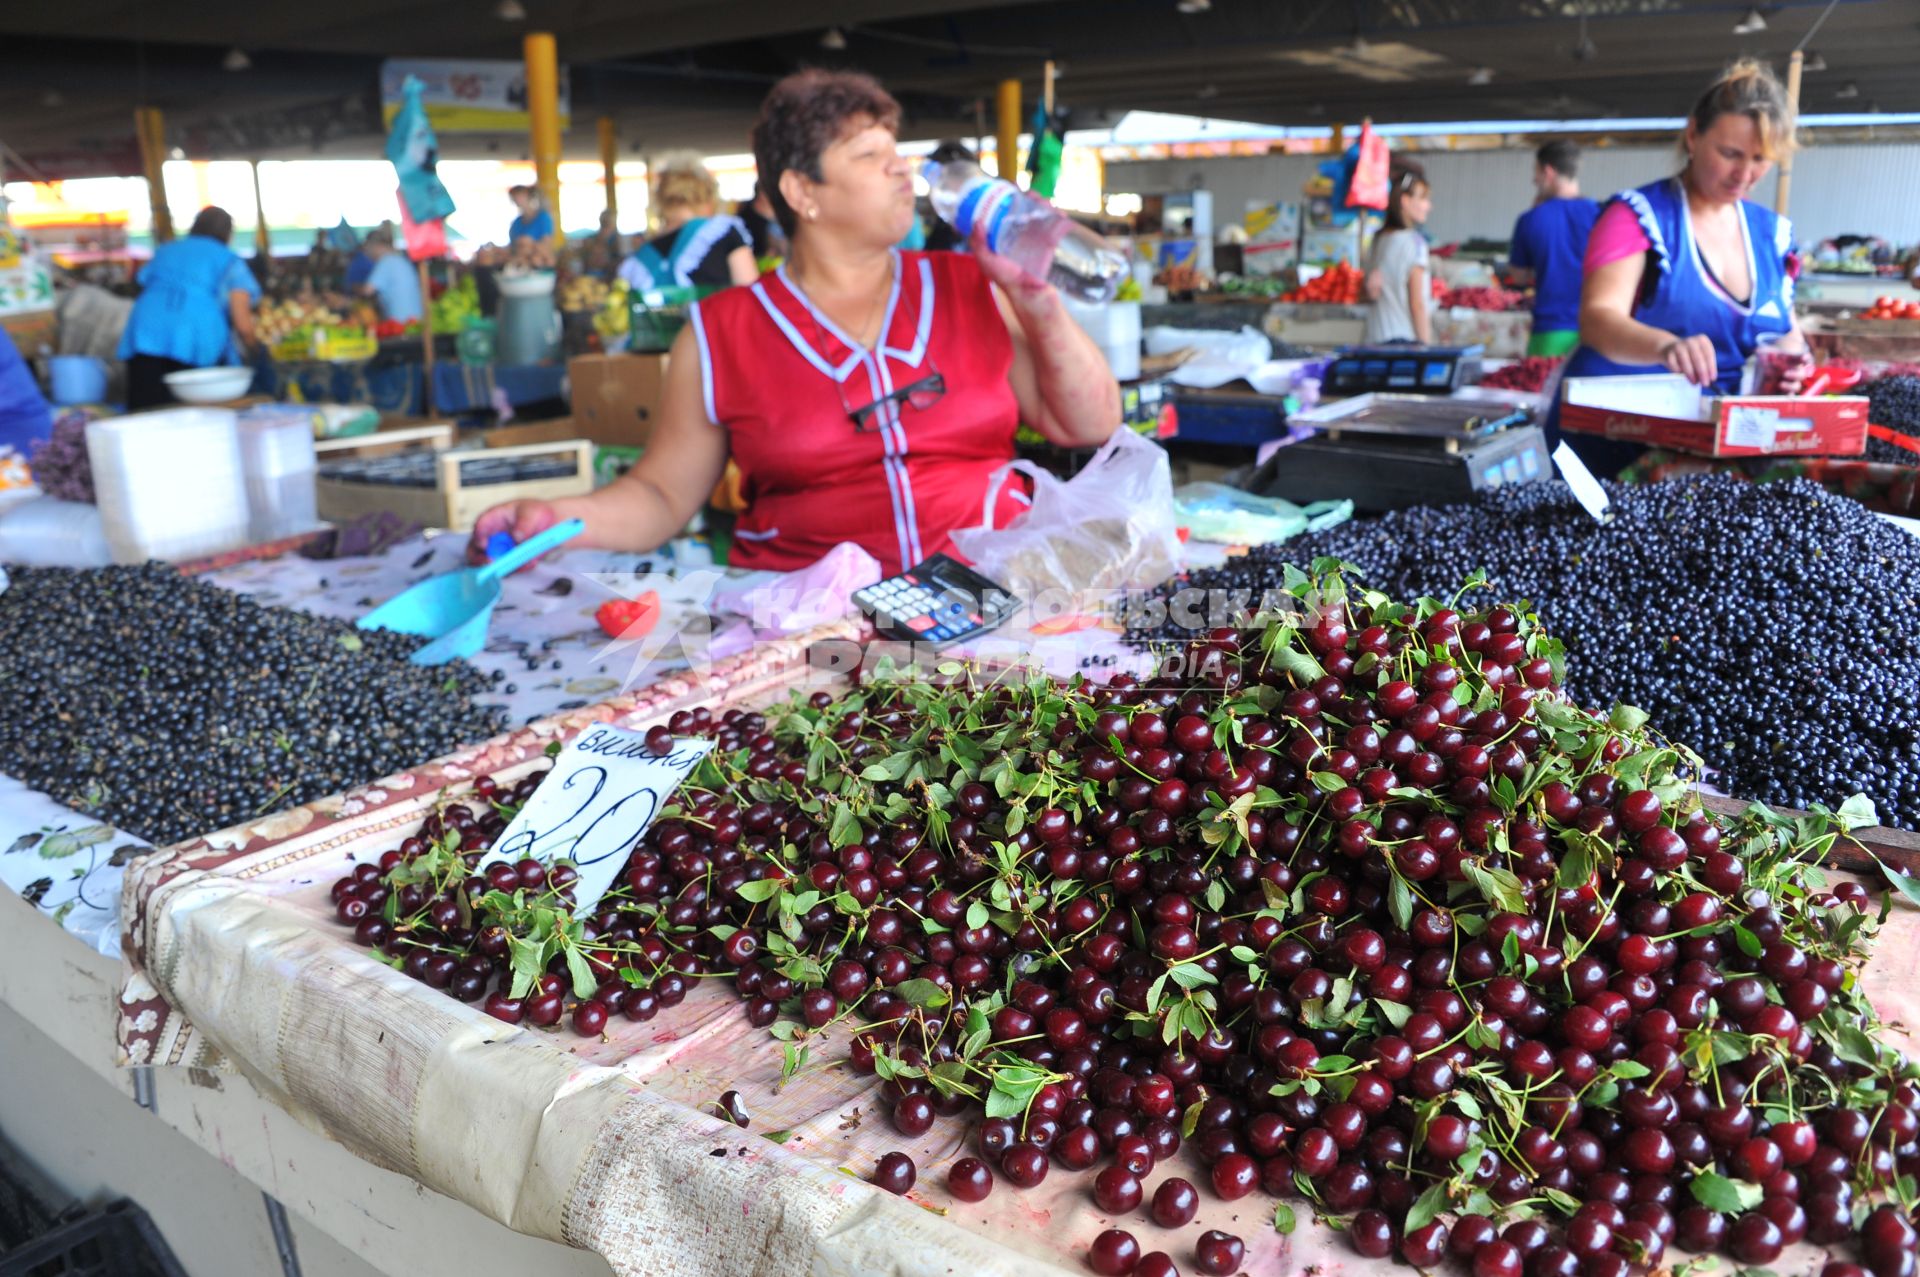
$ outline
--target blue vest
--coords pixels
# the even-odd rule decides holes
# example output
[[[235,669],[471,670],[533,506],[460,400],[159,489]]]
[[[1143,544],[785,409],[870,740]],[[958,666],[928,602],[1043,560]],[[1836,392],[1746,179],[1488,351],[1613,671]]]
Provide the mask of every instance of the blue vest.
[[[1633,310],[1635,320],[1683,336],[1706,334],[1715,346],[1719,372],[1715,385],[1723,393],[1737,393],[1744,365],[1765,335],[1782,334],[1792,329],[1794,282],[1785,265],[1792,248],[1792,223],[1757,204],[1741,201],[1753,290],[1747,306],[1735,308],[1710,286],[1691,228],[1684,192],[1678,179],[1667,179],[1614,197],[1632,208],[1651,244],[1651,292]],[[1582,345],[1568,363],[1567,377],[1659,373],[1663,367],[1621,365]]]
[[[141,275],[142,291],[128,320],[118,351],[121,360],[137,354],[176,360],[193,367],[208,367],[233,362],[228,296],[222,286],[237,256],[225,245],[207,236],[190,235],[159,246]]]

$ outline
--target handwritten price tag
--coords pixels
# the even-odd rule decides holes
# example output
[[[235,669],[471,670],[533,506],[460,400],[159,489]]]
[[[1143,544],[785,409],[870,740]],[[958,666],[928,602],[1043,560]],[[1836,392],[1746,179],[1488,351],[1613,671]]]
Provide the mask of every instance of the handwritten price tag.
[[[709,739],[678,740],[672,752],[662,758],[647,749],[641,734],[598,725],[579,735],[556,758],[553,768],[481,862],[482,866],[501,861],[570,859],[578,869],[575,912],[589,914],[611,885],[656,814],[714,745]]]
[[[1575,498],[1596,521],[1604,523],[1610,519],[1610,499],[1598,481],[1572,448],[1563,440],[1553,451],[1552,460]]]

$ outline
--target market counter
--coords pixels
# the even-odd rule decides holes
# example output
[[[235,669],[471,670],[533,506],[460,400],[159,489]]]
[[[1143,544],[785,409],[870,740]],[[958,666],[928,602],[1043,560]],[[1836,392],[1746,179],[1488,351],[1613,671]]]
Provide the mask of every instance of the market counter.
[[[362,1160],[323,1134],[302,1124],[237,1072],[121,1067],[113,1044],[122,978],[121,966],[54,925],[13,892],[0,891],[0,1077],[0,1131],[62,1190],[85,1201],[129,1196],[148,1211],[185,1271],[197,1277],[254,1277],[282,1270],[280,1243],[286,1241],[305,1277],[460,1277],[508,1270],[562,1277],[605,1277],[609,1270],[598,1256],[520,1235],[449,1198]]]

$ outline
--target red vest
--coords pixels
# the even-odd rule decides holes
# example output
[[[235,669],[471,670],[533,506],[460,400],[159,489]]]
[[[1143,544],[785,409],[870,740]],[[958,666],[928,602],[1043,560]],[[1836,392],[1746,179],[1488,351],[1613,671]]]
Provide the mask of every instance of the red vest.
[[[951,530],[979,525],[989,475],[1012,457],[1018,407],[1008,379],[1013,347],[990,286],[972,257],[948,253],[898,252],[878,352],[858,347],[776,269],[752,285],[716,294],[692,308],[707,414],[727,431],[748,507],[738,520],[730,562],[738,567],[789,570],[810,564],[842,541],[859,543],[892,575],[949,548]],[[857,428],[850,414],[937,371],[943,376],[945,395],[924,410],[889,401]],[[1007,491],[996,510],[997,526],[1019,511],[1024,492]]]

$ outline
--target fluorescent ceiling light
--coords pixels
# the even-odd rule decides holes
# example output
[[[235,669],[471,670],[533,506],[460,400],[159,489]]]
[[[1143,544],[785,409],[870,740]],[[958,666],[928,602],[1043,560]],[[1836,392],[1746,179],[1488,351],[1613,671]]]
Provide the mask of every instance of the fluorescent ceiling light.
[[[1468,85],[1478,87],[1490,85],[1494,78],[1494,72],[1492,68],[1482,66],[1475,69],[1471,72],[1467,80]]]
[[[1746,35],[1758,33],[1767,29],[1767,21],[1758,8],[1754,7],[1749,9],[1744,17],[1733,27],[1733,33],[1737,35]]]
[[[250,69],[252,65],[250,58],[242,49],[236,47],[229,50],[223,59],[222,63],[223,69],[229,72],[238,72]]]
[[[837,27],[829,27],[819,40],[819,47],[832,51],[844,51],[847,47],[847,40],[841,30]]]

